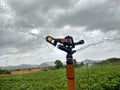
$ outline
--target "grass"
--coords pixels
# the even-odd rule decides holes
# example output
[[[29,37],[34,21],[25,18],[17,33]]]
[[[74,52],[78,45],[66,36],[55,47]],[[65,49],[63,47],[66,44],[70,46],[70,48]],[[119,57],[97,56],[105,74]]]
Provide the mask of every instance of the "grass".
[[[0,77],[0,90],[8,90],[6,89],[11,90],[57,90],[59,88],[60,88],[59,90],[65,90],[67,88],[66,83],[65,70],[52,70],[48,71],[43,71],[30,74],[22,75],[12,76]]]
[[[67,86],[66,71],[65,69],[59,69],[55,70],[50,70],[37,72],[29,74],[22,75],[8,76],[0,77],[0,90],[67,90]],[[75,71],[75,90],[120,90],[120,65],[116,65],[118,66],[101,66],[103,67],[97,66],[93,67],[89,67],[89,69],[85,68],[87,67],[80,68],[76,68]]]

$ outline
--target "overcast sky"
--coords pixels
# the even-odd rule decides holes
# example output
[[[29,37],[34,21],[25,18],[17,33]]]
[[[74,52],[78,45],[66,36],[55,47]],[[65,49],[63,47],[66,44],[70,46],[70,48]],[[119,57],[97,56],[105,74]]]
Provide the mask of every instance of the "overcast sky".
[[[74,40],[74,41],[78,41],[82,39],[86,40],[84,45],[80,45],[76,47],[77,52],[73,55],[76,60],[77,58],[77,61],[81,61],[87,59],[96,60],[100,60],[113,57],[117,57],[120,58],[120,0],[0,0],[0,66],[5,66],[6,60],[8,64],[8,65],[31,64],[39,64],[43,62],[55,61],[57,59],[61,59],[59,60],[65,61],[66,53],[62,51],[51,45],[45,41],[45,37],[48,35],[59,38],[65,37],[65,36],[69,35],[73,36]]]

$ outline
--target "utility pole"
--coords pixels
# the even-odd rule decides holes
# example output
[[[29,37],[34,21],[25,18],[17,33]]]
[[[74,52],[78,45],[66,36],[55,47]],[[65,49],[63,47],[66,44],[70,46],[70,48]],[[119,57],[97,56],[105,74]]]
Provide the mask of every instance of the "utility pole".
[[[7,65],[8,61],[6,59],[6,71],[7,69]]]
[[[66,52],[67,53],[66,58],[66,76],[68,80],[67,83],[68,81],[68,90],[75,90],[74,83],[74,79],[75,77],[74,72],[73,57],[72,55],[76,52],[76,50],[72,50],[74,47],[75,49],[75,46],[80,44],[84,44],[84,40],[80,40],[79,42],[75,42],[74,44],[73,38],[71,36],[67,36],[64,38],[59,38],[57,39],[50,36],[47,36],[46,39],[46,41],[53,45],[54,46],[56,46],[57,45],[58,49],[59,49]],[[58,46],[57,43],[59,42],[60,43]]]

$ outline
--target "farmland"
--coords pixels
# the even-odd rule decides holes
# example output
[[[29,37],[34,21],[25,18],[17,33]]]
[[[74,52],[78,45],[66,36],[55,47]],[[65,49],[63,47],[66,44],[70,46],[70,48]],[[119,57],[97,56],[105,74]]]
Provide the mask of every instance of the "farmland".
[[[37,72],[30,73],[22,75],[5,76],[1,76],[0,79],[0,90],[67,90],[66,69],[57,69],[55,70],[48,70]],[[75,69],[75,90],[120,90],[120,65],[115,65],[111,66],[102,66],[86,67],[80,67]]]

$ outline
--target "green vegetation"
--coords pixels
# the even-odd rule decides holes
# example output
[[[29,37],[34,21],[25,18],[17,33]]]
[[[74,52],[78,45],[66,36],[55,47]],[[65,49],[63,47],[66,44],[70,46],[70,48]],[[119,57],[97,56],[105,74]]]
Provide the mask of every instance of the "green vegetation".
[[[97,65],[102,65],[100,66],[105,65],[120,65],[120,58],[111,58],[104,60],[98,63],[95,64]]]
[[[78,64],[77,60],[75,59],[73,59],[73,63],[75,68],[76,68],[84,66],[84,63],[82,62]]]
[[[63,68],[63,62],[62,64],[61,60],[57,60],[53,63],[55,63],[55,68],[58,69]]]
[[[34,73],[24,75],[8,76],[0,77],[0,90],[66,90],[67,86],[66,84],[67,82],[66,83],[65,69],[57,69],[59,70],[54,70],[42,71]]]
[[[67,86],[66,71],[65,69],[57,69],[55,70],[50,70],[38,72],[24,75],[8,76],[0,77],[0,90],[67,90]],[[113,65],[111,66],[100,66],[88,67],[84,67],[76,68],[75,71],[75,90],[120,90],[120,65]]]
[[[116,66],[101,66],[103,67],[98,66],[94,67],[90,67],[87,69],[88,68],[84,69],[81,69],[81,71],[78,67],[76,70],[76,90],[120,90],[120,65]]]
[[[12,73],[8,70],[4,70],[0,69],[0,74],[10,74]]]

